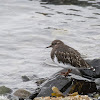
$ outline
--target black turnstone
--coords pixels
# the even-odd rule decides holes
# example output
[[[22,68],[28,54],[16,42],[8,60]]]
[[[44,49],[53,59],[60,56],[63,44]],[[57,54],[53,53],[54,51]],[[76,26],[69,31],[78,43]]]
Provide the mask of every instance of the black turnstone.
[[[78,51],[72,48],[67,45],[66,45],[60,40],[54,40],[51,44],[51,45],[46,48],[52,47],[53,48],[51,52],[51,58],[54,62],[63,67],[69,67],[69,69],[77,68],[80,69],[90,69],[94,71],[96,70],[91,66],[83,59]]]

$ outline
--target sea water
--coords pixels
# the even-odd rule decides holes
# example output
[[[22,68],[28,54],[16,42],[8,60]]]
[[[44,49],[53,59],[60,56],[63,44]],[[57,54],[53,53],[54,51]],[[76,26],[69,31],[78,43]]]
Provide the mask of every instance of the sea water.
[[[14,90],[21,88],[26,89],[32,91],[37,88],[36,81],[39,78],[44,78],[49,77],[58,71],[62,69],[62,68],[55,66],[51,60],[50,55],[51,49],[46,49],[54,39],[60,39],[66,44],[74,48],[80,52],[84,58],[85,59],[91,59],[100,58],[100,5],[100,1],[98,0],[94,1],[93,5],[79,6],[81,5],[61,5],[47,4],[40,2],[42,1],[36,0],[31,1],[29,0],[0,0],[0,86],[4,85]],[[31,81],[23,82],[21,77],[25,75],[28,76],[30,80]],[[89,1],[87,0],[87,2],[91,2]]]

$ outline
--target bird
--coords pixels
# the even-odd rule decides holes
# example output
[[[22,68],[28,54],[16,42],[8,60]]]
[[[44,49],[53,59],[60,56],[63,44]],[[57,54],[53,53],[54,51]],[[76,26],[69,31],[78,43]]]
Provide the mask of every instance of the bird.
[[[49,48],[52,47],[51,56],[51,58],[56,64],[61,66],[64,67],[72,69],[76,68],[74,69],[89,69],[93,71],[95,71],[95,67],[94,69],[93,66],[91,66],[82,58],[80,53],[78,51],[71,47],[65,44],[60,40],[56,40],[52,41],[51,45],[45,48]]]

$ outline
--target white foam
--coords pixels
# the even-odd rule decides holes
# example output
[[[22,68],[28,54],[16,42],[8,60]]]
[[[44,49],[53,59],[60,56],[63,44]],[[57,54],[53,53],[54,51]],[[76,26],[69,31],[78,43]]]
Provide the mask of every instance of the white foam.
[[[0,95],[0,100],[9,100],[7,97],[2,95],[1,97]]]

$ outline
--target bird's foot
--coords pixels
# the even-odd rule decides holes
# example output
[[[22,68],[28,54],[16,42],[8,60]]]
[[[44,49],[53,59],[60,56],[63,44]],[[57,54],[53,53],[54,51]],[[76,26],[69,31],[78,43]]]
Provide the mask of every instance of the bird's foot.
[[[70,72],[71,74],[72,69],[68,69],[68,71],[66,72],[62,72],[59,74],[64,76],[65,76],[65,77],[69,75]]]

